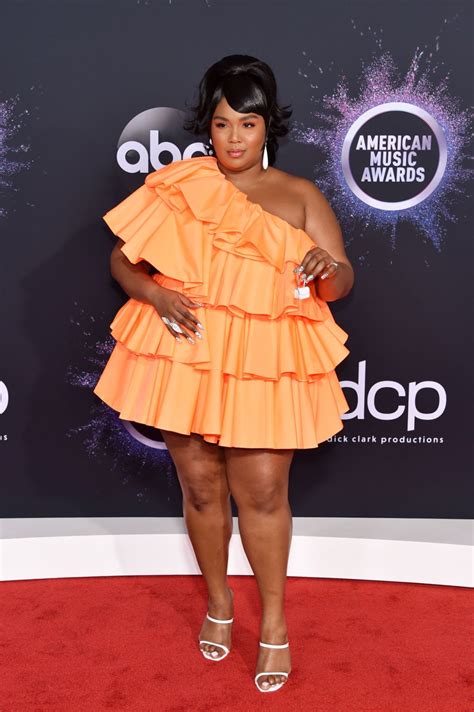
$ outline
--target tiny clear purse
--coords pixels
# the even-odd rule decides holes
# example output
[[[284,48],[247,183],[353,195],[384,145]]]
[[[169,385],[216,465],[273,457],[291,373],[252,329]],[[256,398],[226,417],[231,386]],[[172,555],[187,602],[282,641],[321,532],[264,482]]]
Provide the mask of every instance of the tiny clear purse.
[[[297,287],[294,290],[294,297],[297,299],[305,299],[310,297],[310,289],[308,285],[307,287],[306,279],[302,279],[300,272],[296,272]]]

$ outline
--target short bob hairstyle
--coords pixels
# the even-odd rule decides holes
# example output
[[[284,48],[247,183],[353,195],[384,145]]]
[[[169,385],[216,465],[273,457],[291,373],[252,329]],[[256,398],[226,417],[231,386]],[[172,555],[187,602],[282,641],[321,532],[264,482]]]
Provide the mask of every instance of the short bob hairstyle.
[[[199,99],[197,105],[190,107],[194,116],[183,124],[183,128],[198,136],[208,135],[209,141],[212,118],[216,107],[223,97],[235,111],[242,113],[256,113],[264,118],[266,130],[268,159],[270,165],[274,164],[278,147],[278,137],[282,137],[289,133],[288,120],[292,113],[289,105],[280,108],[277,102],[277,90],[275,76],[268,64],[249,55],[234,54],[223,58],[208,68],[199,84]],[[208,153],[211,145],[207,143]]]

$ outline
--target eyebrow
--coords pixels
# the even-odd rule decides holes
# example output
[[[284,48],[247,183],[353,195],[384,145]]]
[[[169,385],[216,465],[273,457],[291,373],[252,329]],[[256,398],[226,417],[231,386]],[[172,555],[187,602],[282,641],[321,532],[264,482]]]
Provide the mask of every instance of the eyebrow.
[[[258,118],[258,115],[254,114],[249,114],[239,119],[242,121],[248,118]],[[228,120],[227,117],[217,115],[212,118],[216,119],[221,119]]]

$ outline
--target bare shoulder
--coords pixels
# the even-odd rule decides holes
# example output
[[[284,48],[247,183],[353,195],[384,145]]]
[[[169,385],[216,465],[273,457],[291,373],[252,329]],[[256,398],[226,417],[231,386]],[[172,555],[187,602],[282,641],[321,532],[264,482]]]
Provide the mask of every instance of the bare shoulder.
[[[303,177],[298,177],[294,176],[296,188],[298,190],[304,205],[306,223],[310,225],[318,221],[331,222],[335,227],[337,223],[336,216],[329,202],[322,191],[313,181]]]
[[[295,175],[274,167],[271,167],[271,175],[273,187],[280,187],[283,189],[289,190],[293,193],[295,197],[304,198],[304,183],[312,183],[304,178]]]
[[[291,192],[293,199],[297,201],[304,208],[316,205],[330,206],[323,193],[314,182],[304,177],[295,175],[279,169],[272,167],[274,185],[280,186],[287,191]]]
[[[295,185],[300,192],[306,206],[307,204],[316,202],[322,205],[324,204],[329,205],[329,204],[325,196],[318,186],[311,180],[300,176],[293,176],[295,183]]]

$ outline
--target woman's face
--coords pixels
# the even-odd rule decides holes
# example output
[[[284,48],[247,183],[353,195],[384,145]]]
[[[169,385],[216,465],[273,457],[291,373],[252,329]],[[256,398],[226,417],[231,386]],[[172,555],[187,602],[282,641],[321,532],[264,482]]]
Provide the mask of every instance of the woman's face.
[[[249,167],[262,161],[262,152],[264,147],[266,131],[263,116],[253,113],[246,114],[235,111],[228,103],[224,96],[215,109],[211,122],[211,136],[214,153],[221,165],[231,170],[240,170]],[[234,154],[237,149],[241,152]]]

